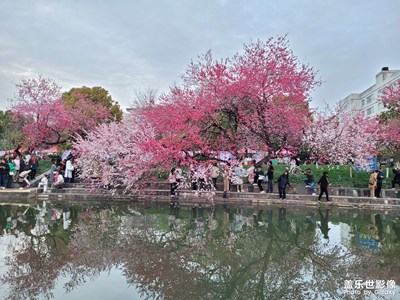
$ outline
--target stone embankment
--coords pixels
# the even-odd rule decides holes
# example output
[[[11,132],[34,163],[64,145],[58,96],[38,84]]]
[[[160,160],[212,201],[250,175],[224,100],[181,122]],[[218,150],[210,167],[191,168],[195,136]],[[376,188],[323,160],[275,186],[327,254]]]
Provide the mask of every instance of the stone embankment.
[[[260,194],[257,186],[249,185],[245,185],[245,192],[236,193],[236,188],[232,187],[227,198],[223,198],[222,186],[218,186],[218,190],[211,196],[209,192],[198,192],[187,189],[180,189],[175,197],[170,197],[170,187],[168,183],[162,182],[149,183],[147,188],[138,191],[134,194],[129,195],[120,193],[115,194],[111,194],[108,190],[100,188],[93,188],[84,183],[77,183],[66,185],[66,187],[61,189],[48,189],[46,193],[37,188],[0,190],[0,201],[4,202],[33,203],[44,201],[65,201],[87,203],[98,203],[108,201],[116,202],[120,201],[127,202],[143,202],[161,204],[179,203],[179,205],[201,205],[205,206],[214,205],[232,205],[251,206],[264,205],[297,206],[317,207],[321,206],[334,207],[368,209],[381,209],[386,210],[391,209],[400,210],[400,192],[393,190],[382,190],[383,198],[374,198],[368,197],[368,189],[343,188],[333,187],[329,189],[330,197],[330,202],[325,202],[325,194],[319,202],[317,196],[311,195],[310,190],[303,187],[298,187],[294,190],[288,188],[286,200],[280,200],[278,193],[268,194]]]

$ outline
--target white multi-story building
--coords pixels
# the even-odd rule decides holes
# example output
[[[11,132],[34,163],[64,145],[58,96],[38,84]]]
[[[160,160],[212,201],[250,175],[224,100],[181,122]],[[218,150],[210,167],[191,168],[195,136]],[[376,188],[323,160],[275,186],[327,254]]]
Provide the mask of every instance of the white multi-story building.
[[[379,97],[381,92],[386,86],[393,85],[400,79],[400,70],[391,70],[390,71],[388,67],[384,67],[376,76],[376,83],[364,91],[360,93],[353,93],[348,96],[339,102],[339,106],[345,110],[352,113],[362,111],[366,117],[372,117],[378,114],[386,109],[382,103],[378,102]]]

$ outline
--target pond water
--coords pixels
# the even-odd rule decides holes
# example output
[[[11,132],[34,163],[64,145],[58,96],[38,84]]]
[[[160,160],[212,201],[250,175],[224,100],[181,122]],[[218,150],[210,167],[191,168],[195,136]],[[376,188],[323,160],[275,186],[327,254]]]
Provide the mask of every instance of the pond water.
[[[0,299],[400,299],[400,221],[398,212],[379,212],[363,211],[270,207],[244,207],[236,206],[214,208],[167,206],[147,206],[138,204],[80,205],[68,203],[44,204],[37,206],[0,205]]]

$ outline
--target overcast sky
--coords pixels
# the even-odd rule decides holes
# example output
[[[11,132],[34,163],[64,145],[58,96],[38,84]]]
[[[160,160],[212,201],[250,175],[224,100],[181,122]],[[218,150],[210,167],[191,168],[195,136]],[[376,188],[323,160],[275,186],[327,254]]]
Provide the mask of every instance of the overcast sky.
[[[243,48],[243,44],[253,40],[286,35],[295,54],[300,62],[308,64],[316,70],[323,83],[313,94],[312,107],[321,107],[326,103],[334,103],[353,92],[361,92],[373,84],[377,73],[386,65],[391,69],[400,69],[400,0],[280,0],[217,1],[205,0],[145,0],[141,1],[131,0],[80,0],[0,0],[0,109],[7,108],[16,90],[14,85],[24,78],[31,78],[41,74],[45,77],[53,78],[65,91],[72,87],[91,86],[101,86],[108,90],[115,101],[119,102],[123,108],[129,107],[136,92],[149,88],[164,92],[175,83],[180,83],[180,77],[191,60],[211,49],[215,58],[229,57]]]

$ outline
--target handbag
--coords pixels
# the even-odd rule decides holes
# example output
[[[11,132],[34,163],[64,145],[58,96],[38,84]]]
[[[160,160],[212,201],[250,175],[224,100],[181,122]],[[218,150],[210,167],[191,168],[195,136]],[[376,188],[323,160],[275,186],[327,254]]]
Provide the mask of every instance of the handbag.
[[[9,171],[9,175],[12,176],[14,176],[16,173],[12,171]]]

